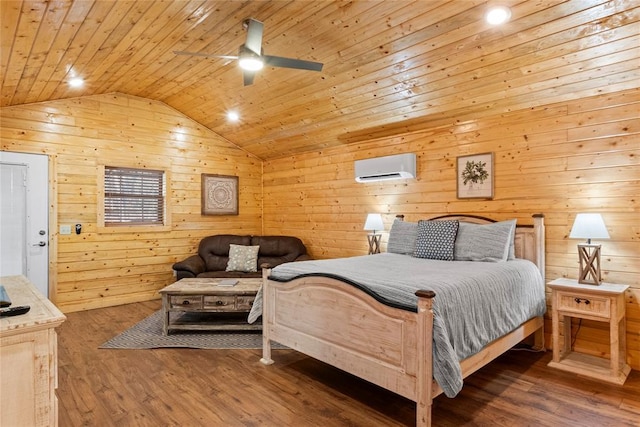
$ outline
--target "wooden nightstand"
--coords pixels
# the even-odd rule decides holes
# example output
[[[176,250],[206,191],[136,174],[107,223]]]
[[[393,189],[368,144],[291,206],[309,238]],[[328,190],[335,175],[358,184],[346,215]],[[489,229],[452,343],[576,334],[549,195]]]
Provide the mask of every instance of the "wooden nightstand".
[[[576,280],[560,278],[548,283],[552,291],[552,332],[553,358],[548,366],[620,385],[624,383],[630,371],[630,367],[626,362],[626,338],[624,293],[628,285],[605,283],[598,285],[587,285],[579,284]],[[610,360],[573,351],[571,347],[571,317],[609,323],[610,335]],[[560,341],[560,324],[562,320],[564,325],[563,331],[564,341]]]

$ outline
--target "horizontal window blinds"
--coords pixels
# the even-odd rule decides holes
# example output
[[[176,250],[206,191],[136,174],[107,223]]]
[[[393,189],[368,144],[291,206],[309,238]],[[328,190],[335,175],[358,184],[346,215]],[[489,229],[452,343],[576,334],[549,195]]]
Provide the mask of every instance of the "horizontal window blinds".
[[[105,177],[104,218],[106,226],[129,225],[164,225],[164,172],[159,170],[138,169],[114,167],[105,167]]]

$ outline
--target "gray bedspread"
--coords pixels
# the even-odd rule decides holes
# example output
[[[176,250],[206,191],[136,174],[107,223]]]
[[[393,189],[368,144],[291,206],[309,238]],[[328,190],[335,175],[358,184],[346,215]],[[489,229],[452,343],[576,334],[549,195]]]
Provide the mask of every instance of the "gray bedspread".
[[[521,259],[504,262],[443,261],[420,259],[405,255],[384,253],[380,254],[338,259],[305,261],[282,264],[272,269],[271,276],[274,280],[285,281],[304,274],[326,274],[343,277],[366,287],[370,293],[382,302],[409,310],[417,311],[416,290],[431,290],[435,292],[433,338],[433,370],[435,379],[448,397],[453,397],[462,389],[463,381],[459,362],[481,350],[487,344],[513,330],[527,320],[545,314],[546,306],[543,280],[535,264]],[[250,315],[251,322],[261,314],[261,298],[257,298]]]

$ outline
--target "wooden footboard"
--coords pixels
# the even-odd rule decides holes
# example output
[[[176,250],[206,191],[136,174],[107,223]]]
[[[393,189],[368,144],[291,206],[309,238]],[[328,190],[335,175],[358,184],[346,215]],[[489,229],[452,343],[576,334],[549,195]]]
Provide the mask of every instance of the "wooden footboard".
[[[432,301],[436,295],[429,290],[418,291],[418,313],[386,306],[352,285],[332,278],[312,276],[281,282],[269,280],[270,270],[263,269],[263,352],[262,363],[272,364],[270,341],[275,341],[417,402],[417,426],[430,426],[432,400],[443,391],[433,379],[432,352],[433,320]],[[487,345],[482,351],[460,362],[464,378],[500,355],[531,334],[536,332],[536,345],[542,348],[543,317],[537,317],[526,322],[517,329]],[[515,240],[517,256],[529,259],[537,265],[544,278],[544,234],[543,217],[534,215],[534,227],[518,227]],[[472,222],[479,222],[475,216]]]
[[[421,317],[415,313],[385,306],[353,286],[332,278],[318,277],[307,277],[284,283],[267,280],[267,285],[263,287],[263,363],[271,363],[270,346],[269,342],[273,340],[413,400],[417,400],[416,387],[416,377],[419,371],[426,369],[418,362],[424,359],[418,355],[425,346],[422,341],[428,341],[430,354],[430,339],[424,334],[431,331],[432,316],[429,298],[425,306],[425,312]],[[425,373],[430,378],[431,363],[425,363],[430,371]]]

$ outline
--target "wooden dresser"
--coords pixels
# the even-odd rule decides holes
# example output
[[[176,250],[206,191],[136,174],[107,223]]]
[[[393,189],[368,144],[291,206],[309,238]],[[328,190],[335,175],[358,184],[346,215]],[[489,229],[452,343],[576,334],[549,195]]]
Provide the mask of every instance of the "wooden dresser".
[[[55,393],[57,386],[57,335],[55,329],[67,318],[23,276],[0,277],[0,285],[4,286],[14,306],[30,305],[31,309],[28,313],[16,316],[0,318],[0,426],[57,426],[57,397]]]

